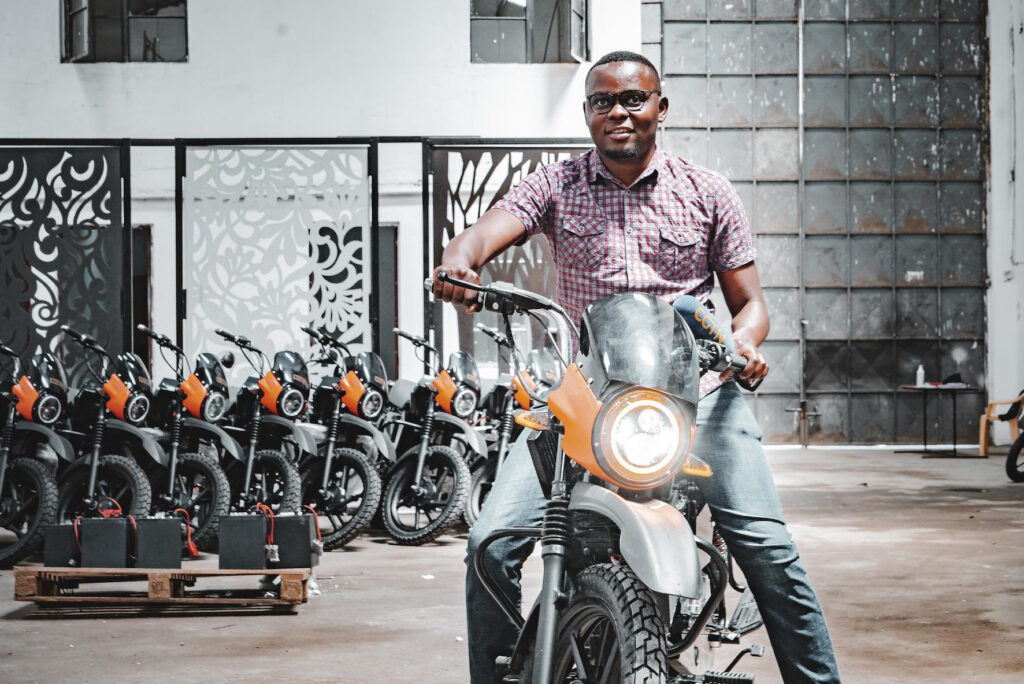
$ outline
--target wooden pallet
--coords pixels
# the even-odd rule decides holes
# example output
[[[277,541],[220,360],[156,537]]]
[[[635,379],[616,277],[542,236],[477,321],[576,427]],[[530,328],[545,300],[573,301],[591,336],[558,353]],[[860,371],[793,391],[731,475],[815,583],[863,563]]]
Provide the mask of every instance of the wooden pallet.
[[[162,606],[231,607],[288,607],[307,602],[307,583],[313,572],[308,568],[274,570],[144,569],[66,568],[18,566],[14,568],[15,600],[34,602],[42,607],[53,604]],[[260,590],[214,589],[210,588],[186,591],[204,577],[262,576],[267,574],[280,575],[279,596],[267,597]],[[146,581],[149,585],[146,592],[105,589],[94,592],[78,592],[79,587],[85,584]]]

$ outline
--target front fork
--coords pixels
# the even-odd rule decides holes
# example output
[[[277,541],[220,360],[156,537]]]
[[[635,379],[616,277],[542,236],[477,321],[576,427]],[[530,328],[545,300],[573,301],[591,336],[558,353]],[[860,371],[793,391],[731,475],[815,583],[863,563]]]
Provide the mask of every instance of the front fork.
[[[536,635],[533,680],[537,684],[551,684],[552,680],[557,640],[558,614],[567,597],[564,591],[565,559],[571,543],[571,523],[568,498],[564,494],[555,496],[546,504],[541,542],[543,565],[543,583],[538,600],[539,616]]]
[[[499,438],[497,452],[497,458],[496,469],[500,469],[507,455],[512,433],[512,428],[514,421],[514,397],[510,394],[506,397],[499,429]]]
[[[420,483],[431,438],[435,411],[435,403],[432,398],[426,408],[426,414],[424,420],[420,437],[415,475],[412,487],[413,491],[419,494],[422,490]]]
[[[0,442],[0,494],[2,494],[5,481],[8,461],[12,443],[16,409],[13,399],[8,408],[8,413]]]
[[[326,492],[331,471],[334,453],[334,449],[337,438],[338,429],[340,422],[341,400],[340,396],[336,399],[335,404],[328,427],[327,448],[322,479],[320,486],[321,492]]]
[[[172,422],[170,446],[169,471],[169,480],[167,494],[169,501],[175,501],[176,470],[182,430],[184,419],[181,407],[174,412]]]
[[[252,499],[250,492],[261,423],[261,409],[260,402],[257,402],[251,419],[247,452],[246,470],[242,488],[242,497],[243,505],[247,505]]]
[[[95,491],[99,462],[101,455],[103,441],[107,419],[106,409],[105,405],[101,403],[99,408],[95,426],[93,432],[92,449],[88,485],[86,492],[85,504],[89,507],[94,507],[99,503],[95,499]]]

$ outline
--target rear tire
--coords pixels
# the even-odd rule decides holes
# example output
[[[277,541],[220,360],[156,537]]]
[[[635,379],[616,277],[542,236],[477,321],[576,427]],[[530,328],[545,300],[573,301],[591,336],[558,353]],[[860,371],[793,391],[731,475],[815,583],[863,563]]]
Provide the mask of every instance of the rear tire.
[[[1021,433],[1011,446],[1007,456],[1006,465],[1006,471],[1009,478],[1016,483],[1024,482],[1024,430]]]
[[[621,682],[625,684],[650,684],[666,682],[669,672],[666,653],[665,630],[652,593],[625,564],[607,564],[588,566],[575,577],[575,590],[567,606],[560,611],[554,657],[554,683],[580,682],[586,684],[601,682]],[[531,650],[524,661],[518,682],[528,684],[532,682],[535,650]]]
[[[497,465],[494,460],[489,460],[473,472],[472,479],[463,516],[467,526],[472,527],[480,516],[480,512],[493,484],[496,475]]]
[[[31,458],[18,458],[9,461],[8,469],[4,481],[4,489],[0,494],[0,527],[14,534],[15,538],[10,544],[0,540],[0,568],[9,568],[29,555],[39,546],[45,527],[56,520],[58,492],[53,476],[43,463]]]
[[[429,446],[425,461],[422,480],[426,490],[418,495],[412,488],[417,462],[418,448],[413,448],[400,458],[392,471],[386,487],[382,506],[385,529],[396,542],[403,545],[421,545],[434,540],[456,523],[464,509],[470,478],[468,466],[455,450],[442,446]]]
[[[150,482],[142,468],[132,458],[116,455],[103,455],[99,457],[96,484],[96,500],[111,499],[121,505],[123,515],[131,515],[137,518],[147,516],[150,512],[152,504],[152,491]],[[90,468],[87,459],[73,465],[61,479],[58,496],[57,522],[70,522],[79,516],[92,517],[96,509],[85,504],[85,499],[91,493],[87,492]]]

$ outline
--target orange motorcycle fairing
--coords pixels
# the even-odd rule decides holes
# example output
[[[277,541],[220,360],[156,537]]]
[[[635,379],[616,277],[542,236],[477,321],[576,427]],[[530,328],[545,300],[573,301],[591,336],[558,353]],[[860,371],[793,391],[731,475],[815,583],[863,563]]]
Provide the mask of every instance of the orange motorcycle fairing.
[[[594,426],[602,404],[593,393],[587,381],[577,365],[573,363],[567,368],[562,381],[557,388],[548,395],[548,406],[554,416],[558,418],[564,428],[562,448],[566,455],[592,473],[605,480],[618,484],[615,479],[603,470],[597,461],[592,440]]]
[[[19,382],[12,387],[12,392],[18,399],[16,406],[16,410],[27,420],[32,421],[32,409],[39,396],[39,392],[34,387],[27,376],[22,376]]]
[[[103,384],[102,388],[108,397],[106,404],[107,409],[120,420],[125,420],[125,407],[131,392],[120,377],[116,374],[112,374],[107,382]]]
[[[339,379],[338,385],[338,389],[343,391],[342,402],[352,414],[358,415],[358,405],[361,398],[365,393],[365,388],[359,377],[354,371],[350,370],[347,374]]]
[[[268,371],[265,376],[257,382],[258,388],[262,391],[261,402],[265,408],[275,414],[278,414],[277,405],[277,400],[283,390],[282,386],[272,371]]]
[[[514,394],[514,398],[521,408],[525,410],[529,410],[531,406],[531,399],[525,388],[527,388],[531,391],[535,391],[537,387],[530,374],[526,371],[522,371],[512,380],[512,386],[515,390]]]
[[[436,402],[446,413],[452,414],[451,402],[458,389],[457,385],[446,369],[440,372],[433,382],[433,386],[437,389]]]
[[[184,394],[183,405],[188,412],[197,418],[202,419],[201,407],[208,393],[205,387],[196,375],[193,372],[184,382],[180,383],[180,387]]]

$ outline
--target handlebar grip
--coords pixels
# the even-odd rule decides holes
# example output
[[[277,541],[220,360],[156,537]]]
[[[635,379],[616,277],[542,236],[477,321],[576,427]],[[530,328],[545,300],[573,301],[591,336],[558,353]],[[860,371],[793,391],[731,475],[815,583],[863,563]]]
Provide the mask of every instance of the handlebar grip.
[[[214,333],[229,341],[233,342],[237,342],[237,337],[230,333],[221,329],[215,329]]]
[[[2,353],[13,358],[17,358],[17,354],[9,347],[1,343],[0,344],[0,353]]]
[[[314,330],[309,326],[301,326],[300,329],[301,331],[306,333],[318,341],[322,340],[321,339],[321,334]]]

